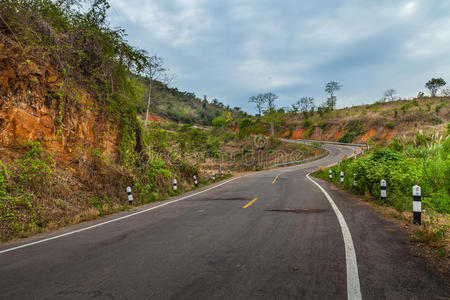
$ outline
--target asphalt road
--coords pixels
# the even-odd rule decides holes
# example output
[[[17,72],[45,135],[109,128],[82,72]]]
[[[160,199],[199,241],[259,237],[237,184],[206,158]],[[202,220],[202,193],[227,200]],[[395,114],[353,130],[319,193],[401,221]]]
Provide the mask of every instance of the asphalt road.
[[[325,182],[315,179],[324,189],[335,204],[335,210],[320,188],[305,176],[321,165],[328,165],[352,153],[353,149],[349,147],[326,145],[331,154],[326,158],[303,165],[258,172],[203,188],[179,197],[141,207],[134,212],[126,212],[59,231],[0,246],[0,299],[278,299],[358,299],[360,294],[363,299],[449,299],[449,289],[437,274],[426,266],[423,260],[412,255],[408,249],[408,235],[389,220],[381,218],[370,208]],[[345,239],[345,226],[351,239]],[[352,266],[352,254],[356,260]]]

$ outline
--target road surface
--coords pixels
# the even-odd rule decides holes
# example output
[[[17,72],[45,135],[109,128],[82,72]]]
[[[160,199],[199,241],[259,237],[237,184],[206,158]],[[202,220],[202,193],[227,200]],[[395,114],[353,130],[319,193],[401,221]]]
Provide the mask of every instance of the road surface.
[[[215,184],[181,196],[95,221],[0,246],[0,299],[299,299],[449,299],[449,289],[438,275],[428,268],[423,260],[412,255],[408,249],[409,235],[391,222],[378,216],[371,208],[335,189],[328,183],[315,179],[319,186],[305,176],[319,166],[333,163],[352,153],[352,147],[325,145],[331,154],[323,159],[302,165],[259,172]]]

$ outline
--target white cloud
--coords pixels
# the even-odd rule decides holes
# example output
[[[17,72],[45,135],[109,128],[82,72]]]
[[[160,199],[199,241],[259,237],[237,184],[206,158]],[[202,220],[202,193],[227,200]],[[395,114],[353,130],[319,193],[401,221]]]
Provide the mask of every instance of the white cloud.
[[[402,17],[407,17],[413,15],[416,11],[417,7],[417,3],[413,1],[409,2],[408,2],[403,5],[402,6],[399,11],[399,15]]]
[[[236,0],[218,1],[196,0],[112,0],[112,24],[124,27],[134,45],[163,56],[170,69],[176,70],[178,87],[201,95],[206,94],[211,98],[217,97],[231,105],[239,105],[248,108],[247,100],[252,94],[269,90],[284,96],[279,106],[288,106],[288,102],[301,96],[312,96],[319,100],[324,98],[323,86],[329,79],[344,83],[341,103],[347,105],[363,100],[378,99],[384,90],[391,87],[398,89],[403,96],[414,96],[423,86],[424,78],[440,75],[450,82],[450,28],[450,5],[448,1],[430,0],[401,1],[397,0],[363,1],[355,0],[333,1],[328,0],[308,1],[289,0],[278,2],[255,0]]]

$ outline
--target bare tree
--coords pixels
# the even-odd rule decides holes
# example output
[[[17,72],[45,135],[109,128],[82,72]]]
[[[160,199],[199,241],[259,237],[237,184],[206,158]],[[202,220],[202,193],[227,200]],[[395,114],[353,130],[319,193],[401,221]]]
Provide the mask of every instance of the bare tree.
[[[261,115],[265,105],[267,101],[264,95],[263,94],[259,94],[256,96],[252,96],[249,98],[249,102],[252,103],[254,103],[258,111],[258,114]]]
[[[446,97],[449,97],[450,95],[450,88],[444,88],[446,89],[442,89],[441,94]]]
[[[310,97],[303,97],[297,102],[298,104],[301,112],[308,112],[314,109],[315,107],[314,102],[314,98]]]
[[[264,95],[264,96],[266,100],[268,110],[271,112],[275,110],[275,102],[279,97],[276,95],[270,92],[265,94]]]
[[[394,101],[396,99],[395,94],[398,92],[395,89],[391,88],[387,90],[386,90],[383,95],[382,100],[386,101],[387,100]]]
[[[165,76],[167,71],[163,66],[163,60],[162,58],[155,55],[150,57],[149,57],[147,65],[145,72],[149,80],[149,91],[146,111],[145,126],[146,128],[148,121],[149,111],[151,102],[152,90],[152,81],[156,80],[160,78],[164,75]]]

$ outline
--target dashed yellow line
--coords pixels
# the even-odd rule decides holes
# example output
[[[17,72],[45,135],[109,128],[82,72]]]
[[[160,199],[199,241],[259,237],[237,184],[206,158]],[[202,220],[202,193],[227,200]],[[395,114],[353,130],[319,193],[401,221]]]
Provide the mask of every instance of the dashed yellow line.
[[[276,176],[272,182],[273,185],[277,180],[280,175],[280,174]]]
[[[247,208],[251,205],[257,200],[259,199],[256,197],[244,206],[243,207],[243,208]]]

